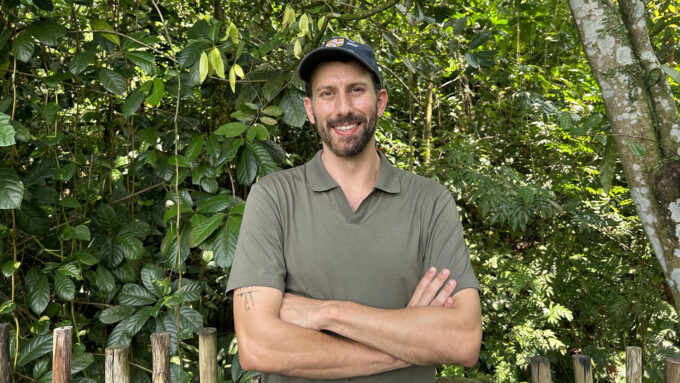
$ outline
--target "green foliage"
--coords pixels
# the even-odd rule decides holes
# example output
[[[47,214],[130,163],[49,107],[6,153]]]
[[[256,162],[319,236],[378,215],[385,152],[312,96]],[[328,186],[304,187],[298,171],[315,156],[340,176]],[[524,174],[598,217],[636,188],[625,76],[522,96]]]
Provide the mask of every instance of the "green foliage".
[[[300,57],[326,38],[342,34],[374,45],[391,101],[378,129],[378,145],[399,166],[436,178],[451,189],[460,207],[475,268],[482,283],[485,336],[480,362],[474,369],[440,366],[440,376],[467,376],[483,381],[527,381],[529,358],[539,353],[552,359],[555,381],[567,381],[571,353],[579,351],[593,355],[598,379],[603,380],[609,367],[620,370],[625,345],[643,346],[648,379],[658,378],[663,356],[677,353],[678,321],[663,292],[663,279],[644,237],[622,176],[602,103],[584,59],[566,5],[561,2],[438,2],[406,1],[364,20],[337,20],[332,14],[357,14],[352,5],[308,2],[285,6],[268,2],[196,3],[115,2],[116,6],[98,1],[3,1],[0,5],[0,75],[4,83],[0,97],[0,303],[0,321],[11,323],[20,342],[12,347],[21,377],[50,381],[51,329],[73,324],[76,335],[72,368],[78,382],[104,381],[100,360],[106,346],[129,343],[136,363],[150,368],[149,335],[156,330],[172,332],[173,382],[197,381],[196,333],[204,326],[218,327],[222,381],[247,382],[252,374],[241,370],[234,341],[230,304],[224,293],[250,185],[264,175],[307,161],[320,147],[303,105],[304,85],[294,73]],[[662,10],[653,33],[656,45],[671,41],[672,33],[662,33],[672,21]],[[434,85],[431,140],[424,139],[429,83]],[[133,382],[149,381],[145,371],[133,369]],[[665,65],[661,70],[673,78],[678,72]],[[643,146],[630,148],[644,157]],[[361,8],[380,4],[366,1]]]

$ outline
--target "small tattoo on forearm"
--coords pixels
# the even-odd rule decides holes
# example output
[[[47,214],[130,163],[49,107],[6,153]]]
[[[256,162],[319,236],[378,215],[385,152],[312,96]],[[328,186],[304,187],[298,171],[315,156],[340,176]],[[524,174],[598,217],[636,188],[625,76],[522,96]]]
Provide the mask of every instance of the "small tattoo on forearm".
[[[249,310],[250,308],[255,306],[253,296],[252,294],[259,291],[260,290],[255,290],[254,291],[252,287],[245,287],[247,288],[243,288],[239,289],[238,296],[243,298],[244,300],[244,308],[245,310]]]

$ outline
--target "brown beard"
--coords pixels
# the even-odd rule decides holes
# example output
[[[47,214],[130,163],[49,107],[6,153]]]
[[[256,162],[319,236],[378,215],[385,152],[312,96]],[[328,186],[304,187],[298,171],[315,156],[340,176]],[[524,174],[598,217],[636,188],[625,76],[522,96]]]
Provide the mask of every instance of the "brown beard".
[[[318,118],[314,115],[319,136],[333,154],[339,157],[352,157],[357,155],[363,151],[371,140],[375,133],[377,118],[377,106],[375,111],[371,117],[367,120],[364,116],[358,116],[350,115],[328,120],[325,124],[319,122]],[[331,130],[333,126],[341,125],[354,122],[360,122],[363,128],[358,137],[351,137],[350,145],[336,146],[332,139]]]

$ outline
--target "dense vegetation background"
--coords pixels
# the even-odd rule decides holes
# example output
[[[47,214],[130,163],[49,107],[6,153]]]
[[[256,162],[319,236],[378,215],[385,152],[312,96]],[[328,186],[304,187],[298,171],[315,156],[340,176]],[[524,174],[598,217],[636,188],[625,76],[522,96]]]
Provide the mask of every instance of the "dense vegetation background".
[[[678,318],[660,268],[647,243],[616,157],[599,90],[590,72],[566,3],[558,0],[414,1],[307,1],[275,4],[265,1],[2,0],[0,7],[0,266],[0,322],[11,323],[13,368],[16,382],[51,381],[51,330],[61,325],[74,325],[74,382],[103,382],[103,349],[112,344],[131,344],[134,382],[148,382],[150,363],[149,334],[164,329],[172,332],[173,382],[197,381],[197,331],[206,326],[219,328],[221,380],[248,381],[238,365],[230,306],[225,287],[249,185],[268,173],[305,162],[321,147],[302,107],[303,85],[293,72],[300,57],[330,36],[343,35],[370,43],[376,50],[390,98],[386,115],[379,123],[378,145],[396,165],[437,179],[449,187],[459,205],[474,265],[483,287],[484,339],[480,362],[472,370],[442,365],[441,376],[469,376],[485,381],[512,382],[529,380],[528,358],[541,354],[551,359],[554,382],[570,382],[572,352],[592,355],[597,381],[622,381],[625,345],[642,346],[646,381],[661,381],[663,357],[680,353]],[[677,35],[676,0],[653,0],[647,5],[650,34],[658,56],[672,68]]]

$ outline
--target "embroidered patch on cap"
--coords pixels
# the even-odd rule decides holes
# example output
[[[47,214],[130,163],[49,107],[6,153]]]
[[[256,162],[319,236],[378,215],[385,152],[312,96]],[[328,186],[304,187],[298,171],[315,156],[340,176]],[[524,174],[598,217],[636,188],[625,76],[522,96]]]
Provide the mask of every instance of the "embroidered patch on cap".
[[[339,47],[343,45],[344,45],[345,39],[343,38],[334,38],[334,39],[327,41],[325,44],[326,47]]]

